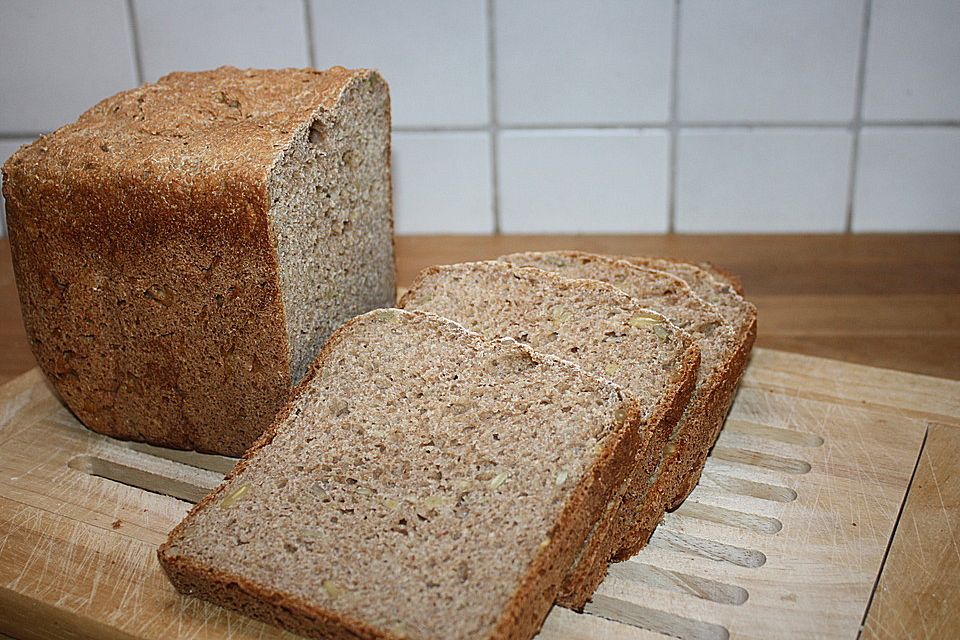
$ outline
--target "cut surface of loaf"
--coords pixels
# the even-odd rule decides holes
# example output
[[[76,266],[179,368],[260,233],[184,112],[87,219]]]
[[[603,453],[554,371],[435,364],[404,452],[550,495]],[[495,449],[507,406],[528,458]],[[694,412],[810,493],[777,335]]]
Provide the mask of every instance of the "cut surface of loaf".
[[[691,474],[699,476],[698,462],[709,449],[724,417],[715,401],[715,396],[730,375],[738,375],[736,359],[737,344],[735,334],[714,306],[701,300],[683,280],[666,272],[643,268],[617,258],[573,251],[513,253],[499,259],[516,265],[537,267],[571,278],[590,278],[611,284],[633,297],[641,304],[659,313],[690,334],[700,347],[701,365],[698,372],[696,389],[664,450],[648,499],[657,499],[666,507],[671,506],[679,493],[685,489]],[[644,540],[632,540],[629,550],[637,549]]]
[[[108,435],[174,447],[239,456],[266,427],[333,328],[359,312],[392,304],[395,296],[389,161],[390,113],[387,84],[371,70],[246,70],[224,67],[211,72],[177,73],[102,101],[72,123],[20,149],[4,166],[4,192],[13,261],[27,331],[38,363],[69,406],[86,426]]]
[[[487,336],[509,336],[541,352],[564,358],[619,384],[642,404],[648,446],[638,450],[632,474],[621,488],[620,499],[610,502],[607,514],[590,537],[575,566],[565,580],[557,602],[566,606],[581,607],[602,579],[611,555],[641,532],[656,525],[662,515],[658,501],[648,500],[648,483],[662,452],[691,394],[699,362],[699,350],[688,335],[613,286],[593,280],[572,280],[538,269],[491,261],[433,267],[424,271],[400,301],[400,307],[430,311],[452,319]]]
[[[660,270],[682,278],[700,298],[714,305],[727,324],[733,328],[736,348],[730,369],[731,373],[716,392],[716,412],[722,416],[711,439],[716,439],[732,404],[737,386],[745,368],[756,337],[757,325],[757,311],[754,305],[742,297],[738,278],[710,265],[710,272],[701,266],[673,259],[652,257],[625,257],[624,259],[638,266]],[[695,468],[697,472],[688,477],[686,486],[678,493],[670,507],[675,509],[694,488],[699,479],[708,451],[704,451]]]
[[[432,314],[383,309],[359,316],[335,331],[285,411],[218,488],[197,505],[157,552],[162,565],[177,589],[314,638],[531,638],[547,614],[560,581],[590,529],[623,478],[636,449],[641,408],[618,387],[565,361],[539,354],[516,342],[488,339]]]

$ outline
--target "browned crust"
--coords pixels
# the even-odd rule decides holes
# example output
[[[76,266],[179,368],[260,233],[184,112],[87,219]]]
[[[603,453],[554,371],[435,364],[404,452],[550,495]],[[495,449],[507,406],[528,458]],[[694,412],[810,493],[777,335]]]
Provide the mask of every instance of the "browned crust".
[[[737,356],[731,348],[726,362],[721,363],[692,394],[689,402],[676,424],[676,430],[662,449],[660,462],[652,474],[653,484],[647,492],[647,501],[658,500],[667,508],[674,508],[679,502],[676,498],[681,493],[680,501],[686,496],[689,476],[699,476],[697,471],[701,454],[709,449],[715,437],[717,419],[712,407],[715,403],[714,397],[720,389],[726,385],[731,361]],[[653,268],[645,267],[614,257],[572,250],[533,252],[503,256],[498,259],[511,263],[514,257],[530,257],[539,258],[553,256],[586,264],[595,263],[605,266],[612,264],[632,270],[638,277],[645,273],[658,274],[675,283],[679,293],[700,300],[696,294],[682,278]],[[629,543],[623,546],[625,550],[637,551],[645,544],[662,512],[652,505],[644,505],[644,514],[639,520],[641,526],[627,534]],[[580,609],[586,602],[581,588],[583,581],[577,580],[565,584],[563,603]],[[700,301],[705,307],[713,309],[713,305]],[[574,594],[578,597],[567,598],[567,594]],[[578,567],[578,575],[586,569]],[[624,550],[618,557],[628,552]]]
[[[159,562],[178,591],[201,598],[241,613],[310,637],[345,639],[400,639],[388,631],[374,628],[363,622],[314,605],[290,594],[270,589],[252,580],[171,552],[182,532],[196,514],[213,505],[233,478],[243,471],[257,453],[271,443],[294,407],[295,398],[304,392],[322,367],[334,345],[343,340],[351,325],[360,321],[361,316],[348,321],[335,332],[322,349],[292,396],[271,425],[248,451],[219,487],[202,499],[173,530],[157,552]],[[535,633],[548,613],[558,586],[574,555],[615,488],[622,480],[640,443],[636,426],[640,421],[640,407],[636,402],[623,398],[629,404],[626,418],[610,437],[589,474],[585,474],[550,532],[551,543],[538,553],[489,637],[493,639],[529,638]],[[535,361],[556,360],[521,346]],[[459,327],[467,334],[480,337]],[[435,315],[404,311],[412,314]]]
[[[700,348],[686,337],[686,348],[681,357],[682,365],[671,386],[671,391],[659,400],[644,428],[646,435],[644,446],[637,450],[628,475],[605,508],[602,517],[581,548],[574,565],[570,569],[564,579],[556,600],[561,606],[581,610],[604,577],[608,563],[617,550],[630,544],[631,539],[659,520],[663,515],[662,499],[653,507],[647,504],[648,480],[660,461],[664,447],[674,430],[694,390],[700,359]],[[400,299],[398,307],[403,308],[416,294],[424,280],[441,272],[444,267],[435,265],[422,270],[406,293]],[[533,269],[543,274],[541,270],[528,267],[514,267],[520,271]],[[546,277],[568,280],[550,272]],[[616,290],[612,284],[600,283],[605,287]],[[572,286],[592,286],[585,283]]]
[[[689,452],[690,463],[685,474],[672,497],[667,494],[667,510],[676,509],[694,489],[698,483],[709,452],[720,433],[729,410],[737,387],[745,369],[756,335],[757,321],[756,308],[744,300],[743,304],[747,314],[747,321],[737,327],[736,347],[717,375],[717,379],[709,393],[698,399],[697,411],[705,422],[709,438]],[[657,269],[656,259],[704,272],[703,276],[735,288],[739,285],[739,279],[715,267],[708,271],[702,266],[670,258],[627,257],[627,262]],[[655,525],[640,533],[634,547],[622,549],[617,555],[617,559],[625,559],[639,551],[652,534]],[[731,291],[726,294],[742,298],[738,292]],[[714,277],[715,272],[720,278]]]
[[[346,88],[377,73],[369,70],[241,70],[225,67],[213,71],[169,74],[156,83],[117,94],[88,110],[75,122],[20,149],[3,167],[11,250],[26,330],[37,362],[70,409],[88,428],[114,437],[203,452],[240,455],[285,402],[291,385],[287,339],[277,257],[269,227],[267,181],[274,162],[319,112],[335,107]],[[154,289],[167,299],[160,302],[146,296]]]
[[[719,435],[731,406],[738,386],[747,365],[757,332],[757,318],[755,308],[747,325],[742,328],[738,335],[737,348],[727,364],[725,373],[721,379],[723,383],[715,387],[712,397],[706,405],[704,411],[714,428],[707,446],[697,450],[698,455],[685,481],[669,506],[669,510],[676,509],[694,489],[699,481],[709,452]]]
[[[641,549],[650,538],[665,509],[671,510],[679,506],[697,484],[709,451],[719,434],[752,345],[756,329],[755,309],[751,308],[749,325],[737,327],[736,343],[725,360],[696,391],[680,420],[677,436],[664,452],[661,464],[653,474],[656,479],[642,505],[642,513],[637,520],[641,525],[627,535],[627,543],[614,555],[617,560],[629,558]],[[605,565],[587,561],[585,553],[582,560],[565,581],[557,602],[570,608],[582,609],[604,576]],[[562,250],[518,255],[556,255],[564,258],[589,262],[617,258],[577,251]],[[707,271],[705,275],[735,287],[741,286],[736,277],[716,267],[700,265],[698,270]],[[640,257],[624,261],[639,269],[659,271],[657,262]],[[683,283],[691,296],[698,297],[681,277],[667,274]],[[498,259],[510,262],[510,255]],[[697,270],[699,265],[683,264]],[[674,263],[679,261],[668,259],[659,259]]]
[[[631,544],[633,539],[653,523],[658,523],[664,512],[663,502],[649,495],[648,481],[661,459],[665,444],[684,411],[695,387],[701,352],[696,344],[690,340],[681,358],[683,365],[670,392],[660,399],[648,422],[649,439],[646,447],[635,456],[634,469],[618,491],[619,501],[608,509],[604,519],[609,521],[603,532],[599,530],[586,543],[580,559],[565,579],[557,599],[557,604],[581,611],[605,576],[608,564],[619,549]]]

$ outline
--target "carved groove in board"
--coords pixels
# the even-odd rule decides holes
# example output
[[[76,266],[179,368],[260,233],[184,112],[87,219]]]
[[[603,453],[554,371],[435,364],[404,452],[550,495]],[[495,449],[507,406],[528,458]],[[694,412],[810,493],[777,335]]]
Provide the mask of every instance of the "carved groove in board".
[[[134,487],[152,492],[170,496],[193,503],[197,502],[210,491],[210,487],[202,487],[192,483],[148,471],[111,460],[89,455],[78,455],[68,461],[68,466],[72,469]]]
[[[684,553],[716,561],[726,562],[739,566],[751,568],[759,567],[766,563],[766,555],[759,551],[748,549],[672,531],[661,525],[656,529],[647,546],[649,547]]]
[[[719,625],[692,619],[653,609],[615,598],[598,594],[584,608],[585,613],[624,624],[654,631],[685,640],[726,640],[730,637],[727,629]]]
[[[120,445],[129,449],[171,461],[216,472],[224,475],[232,471],[239,459],[209,454],[204,454],[191,451],[176,450],[153,446],[143,443],[125,442]]]
[[[772,454],[758,452],[737,448],[715,446],[711,455],[717,459],[766,469],[794,474],[805,474],[811,470],[811,465],[805,461]]]
[[[742,528],[768,534],[775,534],[782,530],[782,523],[775,518],[738,511],[687,500],[676,509],[673,513],[686,517],[707,521],[738,528]]]
[[[791,502],[797,499],[796,491],[788,487],[749,480],[711,471],[708,469],[712,466],[708,461],[707,468],[701,476],[699,486],[729,493],[771,501],[782,502]]]
[[[654,588],[693,596],[705,600],[722,604],[740,605],[748,600],[748,592],[741,587],[701,577],[665,569],[641,562],[628,561],[612,564],[609,569],[609,575],[619,579],[644,584]]]
[[[724,425],[724,431],[731,433],[738,433],[788,444],[809,447],[818,447],[824,445],[824,439],[816,434],[801,432],[743,420],[729,418]]]

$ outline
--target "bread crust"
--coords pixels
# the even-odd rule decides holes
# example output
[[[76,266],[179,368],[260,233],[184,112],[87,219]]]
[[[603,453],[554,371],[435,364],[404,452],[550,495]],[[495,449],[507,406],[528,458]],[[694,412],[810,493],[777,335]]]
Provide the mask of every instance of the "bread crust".
[[[321,112],[335,108],[345,89],[375,75],[375,71],[347,69],[258,71],[225,67],[209,72],[171,74],[152,84],[118,94],[97,104],[75,122],[19,150],[4,166],[4,191],[14,267],[26,329],[38,364],[68,406],[87,427],[113,437],[225,455],[240,455],[262,431],[286,399],[291,386],[290,359],[277,256],[269,221],[268,178],[280,157]]]
[[[680,419],[675,437],[664,443],[660,465],[652,474],[655,479],[642,499],[636,496],[644,495],[645,487],[639,485],[631,488],[635,502],[642,505],[640,514],[634,518],[637,526],[621,534],[625,544],[613,554],[618,559],[626,559],[637,552],[645,545],[660,519],[663,510],[676,508],[696,484],[707,452],[715,440],[724,416],[717,413],[724,413],[729,405],[723,402],[729,398],[742,370],[744,353],[742,341],[738,339],[725,350],[725,359],[714,367],[695,389]],[[556,257],[567,263],[573,261],[582,264],[621,269],[632,272],[639,278],[646,272],[675,281],[677,293],[699,301],[706,311],[708,307],[720,319],[714,307],[702,301],[684,280],[674,275],[655,269],[655,262],[643,266],[624,260],[578,251],[552,251],[543,253],[536,252],[504,256],[499,259],[509,262]],[[570,580],[561,593],[561,603],[580,610],[592,594],[582,587],[591,582],[599,584],[600,578],[594,574],[590,580]],[[662,510],[654,505],[658,502],[663,505]],[[561,270],[556,273],[569,275]]]
[[[196,514],[215,505],[231,479],[240,474],[257,453],[271,443],[295,406],[295,398],[304,392],[322,369],[334,346],[347,336],[352,325],[362,321],[363,315],[349,321],[336,331],[321,350],[304,378],[271,425],[245,454],[220,486],[196,504],[158,549],[157,556],[162,567],[178,591],[198,597],[303,635],[316,638],[396,640],[401,638],[387,630],[374,628],[366,623],[314,605],[290,594],[269,589],[254,581],[178,554],[177,540]],[[551,543],[538,552],[514,595],[488,637],[492,639],[525,639],[533,636],[548,613],[558,586],[574,555],[614,490],[622,481],[637,448],[641,445],[636,426],[641,419],[640,405],[621,392],[627,410],[624,422],[612,432],[590,473],[584,475],[550,532]],[[533,361],[557,363],[581,374],[597,378],[569,363],[517,344]],[[428,316],[454,327],[482,345],[483,338],[453,322],[425,312],[393,310],[397,313]]]
[[[709,396],[703,398],[697,409],[707,422],[710,434],[709,441],[694,449],[695,456],[685,478],[672,498],[668,497],[667,510],[676,509],[694,489],[698,483],[709,452],[719,435],[734,398],[737,387],[745,369],[756,337],[757,327],[756,307],[742,298],[739,279],[715,267],[708,271],[701,266],[670,258],[625,257],[626,262],[654,269],[674,267],[694,274],[698,277],[716,284],[717,294],[728,296],[742,309],[745,321],[736,325],[736,345]],[[624,548],[617,556],[618,560],[628,558],[641,548],[653,531],[652,527],[639,536],[637,545],[632,548]]]
[[[603,524],[586,542],[578,562],[567,574],[557,598],[557,604],[581,612],[605,577],[608,565],[620,549],[631,544],[634,537],[660,522],[664,512],[664,502],[649,495],[648,480],[654,472],[666,442],[684,411],[694,390],[700,359],[700,349],[691,340],[683,354],[681,371],[670,393],[661,398],[648,422],[650,438],[643,452],[638,452],[634,465],[634,469],[620,489],[618,502],[608,507]]]
[[[692,472],[687,475],[685,481],[668,506],[668,510],[675,510],[694,489],[699,481],[710,450],[718,438],[734,399],[737,388],[748,363],[757,332],[757,317],[753,307],[747,323],[739,328],[736,349],[726,366],[723,374],[720,378],[721,383],[716,386],[710,399],[704,403],[703,414],[714,427],[708,445],[697,450],[697,458],[693,465]]]

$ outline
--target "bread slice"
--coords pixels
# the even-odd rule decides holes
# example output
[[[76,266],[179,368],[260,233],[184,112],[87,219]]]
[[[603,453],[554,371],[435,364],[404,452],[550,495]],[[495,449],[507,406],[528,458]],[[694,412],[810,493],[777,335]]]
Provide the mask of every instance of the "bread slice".
[[[557,603],[575,608],[583,606],[605,574],[607,563],[614,553],[642,531],[654,527],[662,516],[660,501],[647,499],[648,482],[660,459],[660,452],[667,442],[691,394],[699,361],[699,349],[688,335],[613,286],[593,280],[572,280],[541,270],[492,261],[432,267],[422,272],[400,302],[400,307],[430,311],[450,318],[487,336],[507,336],[528,344],[531,348],[575,362],[587,370],[612,379],[641,402],[649,446],[638,450],[634,469],[582,551],[576,565],[564,581]]]
[[[623,481],[636,448],[641,407],[615,385],[562,360],[540,354],[512,341],[486,339],[436,315],[392,309],[373,311],[348,322],[332,336],[289,406],[218,488],[193,508],[158,551],[159,560],[177,589],[305,635],[320,638],[530,638],[548,612],[561,579],[614,490]]]
[[[642,268],[617,258],[573,251],[514,253],[498,259],[515,265],[536,267],[572,278],[591,278],[611,284],[633,297],[641,304],[659,313],[690,334],[700,347],[701,363],[698,373],[696,390],[663,451],[650,493],[650,499],[658,499],[666,509],[686,486],[691,475],[699,476],[698,463],[712,445],[718,422],[722,422],[724,416],[719,414],[713,397],[724,385],[727,376],[738,374],[729,370],[736,356],[735,334],[714,306],[701,300],[683,280],[662,271]],[[633,539],[620,555],[631,554],[647,540]]]
[[[392,306],[395,296],[390,174],[390,108],[387,84],[374,70],[243,70],[226,67],[211,71],[175,74],[104,100],[71,124],[20,149],[4,166],[4,194],[14,267],[26,326],[36,360],[68,406],[88,428],[113,436],[166,446],[239,456],[266,428],[331,331],[352,316],[375,307]]]
[[[737,386],[745,368],[756,337],[757,325],[757,311],[754,305],[742,297],[739,280],[714,267],[709,271],[701,266],[672,259],[651,257],[626,257],[624,259],[638,266],[661,270],[683,279],[699,297],[715,306],[726,322],[734,328],[736,348],[729,365],[730,375],[724,380],[724,384],[716,390],[714,410],[719,417],[712,439],[716,440],[733,400]],[[699,479],[708,451],[704,451],[695,468],[701,470],[688,478],[687,483],[673,500],[670,508],[676,508],[693,489]]]

